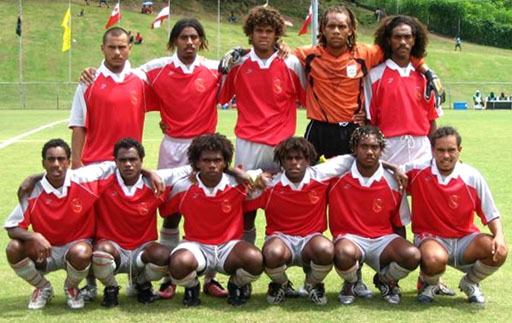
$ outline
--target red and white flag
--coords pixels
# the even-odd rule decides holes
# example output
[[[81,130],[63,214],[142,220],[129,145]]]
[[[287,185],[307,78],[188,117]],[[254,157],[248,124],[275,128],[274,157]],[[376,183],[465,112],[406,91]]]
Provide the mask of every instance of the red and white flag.
[[[114,25],[121,20],[121,14],[119,4],[118,2],[114,7],[112,11],[111,15],[106,25],[105,24],[105,29],[107,29]]]
[[[307,33],[308,31],[308,27],[311,23],[312,17],[312,7],[310,6],[309,8],[308,15],[307,15],[303,24],[298,33],[298,35],[302,35]]]
[[[169,7],[168,5],[167,7],[165,7],[159,12],[157,16],[152,23],[151,26],[152,29],[159,28],[161,27],[161,23],[164,22],[162,21],[169,17],[170,14]]]

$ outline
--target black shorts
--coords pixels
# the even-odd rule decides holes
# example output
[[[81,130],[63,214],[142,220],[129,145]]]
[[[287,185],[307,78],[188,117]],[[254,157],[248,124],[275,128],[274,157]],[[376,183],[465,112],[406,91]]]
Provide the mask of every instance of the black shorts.
[[[306,129],[304,137],[313,144],[319,156],[324,155],[327,159],[338,155],[348,154],[352,152],[349,144],[351,136],[354,131],[358,126],[353,123],[329,123],[315,120],[311,120]]]

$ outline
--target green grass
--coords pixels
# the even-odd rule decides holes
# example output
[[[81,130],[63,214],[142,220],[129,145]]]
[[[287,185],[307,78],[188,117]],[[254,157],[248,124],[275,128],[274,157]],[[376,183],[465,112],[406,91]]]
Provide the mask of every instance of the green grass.
[[[475,90],[480,89],[486,96],[489,91],[511,93],[511,86],[509,73],[512,62],[512,51],[467,43],[463,43],[463,53],[453,51],[453,40],[431,34],[427,62],[436,71],[447,86],[449,104],[454,101],[470,101]],[[23,31],[23,41],[24,81],[33,82],[68,82],[68,54],[60,51],[62,43],[62,29],[60,25],[69,1],[61,0],[24,0],[23,5],[24,14]],[[110,9],[98,8],[95,4],[85,8],[82,0],[72,0],[72,37],[76,42],[72,43],[71,81],[76,81],[81,70],[87,66],[98,66],[101,60],[100,44],[104,26],[110,14]],[[68,109],[75,85],[36,84],[30,84],[21,89],[16,84],[0,85],[0,109],[20,109],[20,94],[22,90],[27,101],[25,108],[32,109]],[[218,59],[217,52],[222,53],[235,45],[248,46],[247,37],[243,34],[241,24],[231,24],[221,23],[220,28],[220,39],[217,39],[216,11],[207,11],[196,1],[178,1],[178,6],[173,5],[172,24],[181,16],[198,16],[204,24],[210,45],[210,50],[203,53],[206,57]],[[122,9],[123,19],[120,25],[133,32],[140,31],[146,40],[142,46],[134,46],[131,57],[132,65],[137,66],[153,58],[164,56],[168,54],[166,50],[167,34],[166,27],[152,31],[149,27],[154,16],[143,15],[138,12],[138,2],[130,1],[123,1]],[[18,1],[0,0],[0,24],[6,28],[0,35],[0,65],[1,71],[0,82],[19,82],[19,39],[14,33],[18,10]],[[295,24],[284,39],[292,47],[307,45],[310,41],[310,36],[296,36],[302,21],[302,17],[292,17]],[[358,31],[359,42],[372,43],[375,25],[361,25]],[[368,21],[368,14],[359,8],[357,12],[361,20]],[[85,9],[85,17],[75,17],[81,8]],[[453,82],[476,82],[476,84],[453,84]],[[499,84],[488,84],[488,82],[510,82]],[[222,15],[224,20],[228,13],[223,10]],[[207,9],[212,10],[214,6]]]
[[[121,305],[113,310],[105,310],[96,302],[88,305],[83,311],[73,312],[67,309],[61,287],[65,274],[61,271],[48,275],[56,291],[56,298],[44,311],[30,312],[25,308],[32,288],[16,276],[5,261],[0,261],[0,279],[3,283],[0,292],[0,320],[11,321],[157,321],[165,320],[178,321],[291,321],[330,321],[350,320],[360,322],[428,322],[435,321],[458,322],[507,322],[512,311],[512,286],[508,283],[512,273],[510,262],[489,279],[481,283],[488,302],[484,310],[468,305],[460,292],[455,298],[438,297],[431,306],[421,306],[415,302],[415,284],[417,271],[401,282],[403,294],[402,305],[390,306],[377,296],[369,300],[358,300],[353,306],[343,307],[337,302],[337,294],[341,285],[340,278],[332,271],[326,281],[326,286],[329,302],[326,307],[315,307],[307,299],[289,300],[281,306],[270,306],[266,304],[265,295],[268,278],[263,275],[254,285],[254,295],[248,304],[240,308],[233,308],[224,301],[202,296],[203,305],[196,309],[186,309],[181,305],[182,291],[181,287],[176,298],[170,301],[162,301],[146,306],[139,305],[136,300],[123,295],[120,299]],[[512,210],[509,164],[512,159],[512,149],[506,144],[512,136],[512,129],[508,126],[512,121],[512,113],[508,111],[447,111],[440,124],[457,126],[463,137],[463,151],[461,156],[464,161],[480,169],[488,181],[499,209],[503,216],[506,237],[512,237],[512,221],[509,216]],[[42,144],[50,138],[59,137],[70,140],[70,130],[63,124],[33,135],[20,142],[0,150],[0,158],[4,163],[0,188],[0,220],[4,220],[17,203],[15,195],[16,187],[26,175],[41,172],[40,151]],[[38,126],[68,117],[67,111],[0,111],[0,142]],[[155,167],[161,133],[157,128],[158,114],[150,113],[147,117],[144,139],[147,155],[145,162],[146,167]],[[233,138],[233,128],[236,116],[236,111],[219,111],[219,131]],[[447,284],[456,289],[461,274],[450,268],[443,279]],[[297,286],[303,282],[301,269],[292,267],[290,276]],[[258,234],[258,246],[262,246],[264,222],[261,213],[257,220]],[[306,124],[305,112],[301,110],[298,117],[299,123],[297,133],[302,134]],[[373,272],[365,265],[364,278],[370,285]],[[0,237],[0,247],[4,249],[9,239],[3,233]],[[120,276],[120,281],[123,287],[126,282],[125,274]],[[220,280],[226,285],[227,278],[221,275]]]

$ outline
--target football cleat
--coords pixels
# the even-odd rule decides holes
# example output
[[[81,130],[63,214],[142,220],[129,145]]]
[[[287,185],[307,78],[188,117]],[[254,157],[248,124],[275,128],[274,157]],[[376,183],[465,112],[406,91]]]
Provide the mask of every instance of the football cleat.
[[[242,287],[239,287],[230,281],[228,283],[228,297],[227,299],[228,303],[234,306],[239,306],[244,304],[248,301],[247,300],[244,289],[250,284],[248,284]]]
[[[118,286],[109,286],[104,288],[104,292],[103,299],[101,303],[101,306],[109,308],[114,307],[118,305],[118,296],[120,287]]]
[[[175,296],[176,290],[176,285],[172,283],[173,282],[169,279],[165,279],[162,283],[159,288],[158,294],[161,299],[171,299]]]
[[[465,293],[468,298],[468,301],[473,304],[481,305],[485,304],[485,298],[482,292],[481,291],[479,284],[473,283],[467,278],[467,275],[464,275],[461,279],[459,285],[459,289],[463,292]]]
[[[378,273],[377,272],[374,276],[373,281],[375,285],[380,291],[383,298],[390,304],[391,304],[395,305],[400,303],[401,296],[400,291],[400,289],[397,282],[392,282],[387,284],[381,281]]]
[[[149,282],[148,282],[141,284],[137,284],[136,283],[135,288],[137,291],[137,298],[138,302],[145,304],[152,303],[157,299],[158,299],[158,296],[153,293],[152,284]]]
[[[268,289],[266,298],[268,303],[271,304],[278,304],[282,303],[285,299],[286,296],[285,285],[280,284],[275,282],[271,282],[268,286]]]
[[[344,281],[343,286],[339,294],[338,293],[338,298],[341,304],[346,305],[352,304],[355,300],[356,295],[355,294],[354,290],[356,283],[350,283],[346,281]]]
[[[205,283],[203,287],[203,292],[207,295],[208,295],[219,298],[224,298],[228,296],[228,292],[226,290],[217,280],[213,279],[212,279],[207,282],[205,280]]]
[[[97,287],[93,285],[87,285],[80,289],[80,294],[82,298],[85,302],[90,302],[95,300],[97,296]]]
[[[40,288],[36,288],[33,292],[30,301],[28,305],[28,308],[34,310],[41,309],[45,307],[47,303],[49,303],[53,297],[53,289],[51,285],[47,285],[47,286]]]
[[[425,283],[423,283],[421,288],[418,292],[417,301],[423,304],[431,303],[433,301],[437,291],[438,287],[437,285],[429,285]]]
[[[327,298],[325,294],[325,290],[324,285],[323,283],[319,283],[313,286],[308,284],[306,286],[306,290],[308,290],[309,298],[314,304],[319,305],[325,305],[327,302]]]
[[[199,297],[200,291],[200,285],[199,283],[193,287],[189,287],[185,288],[184,296],[182,302],[185,306],[192,307],[197,306],[201,304],[201,301]]]
[[[80,294],[80,290],[77,288],[65,288],[64,290],[66,298],[67,305],[72,309],[80,309],[84,307],[85,303],[81,295]]]

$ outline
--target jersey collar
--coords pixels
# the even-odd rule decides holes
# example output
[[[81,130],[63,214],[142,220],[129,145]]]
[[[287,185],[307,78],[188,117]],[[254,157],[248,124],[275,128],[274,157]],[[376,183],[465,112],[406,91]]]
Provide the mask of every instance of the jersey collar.
[[[385,62],[386,66],[391,69],[397,71],[400,75],[402,77],[407,77],[409,76],[411,72],[415,71],[414,67],[413,66],[409,61],[409,63],[406,67],[402,67],[398,65],[391,59],[387,59]]]
[[[195,67],[200,65],[200,56],[196,54],[195,60],[189,65],[188,66],[181,61],[178,57],[176,53],[171,56],[172,63],[177,67],[181,68],[184,74],[192,74],[194,71]]]
[[[217,192],[222,191],[230,184],[230,182],[228,177],[224,172],[220,181],[216,186],[212,188],[206,187],[199,177],[199,171],[196,175],[197,182],[199,187],[203,190],[206,196],[212,197],[216,196]]]
[[[278,56],[278,52],[277,51],[272,54],[268,59],[264,60],[263,60],[259,57],[257,55],[254,50],[254,48],[253,47],[249,53],[249,59],[254,62],[257,62],[260,68],[263,69],[268,69],[272,63],[274,59]]]
[[[130,62],[128,60],[126,61],[122,71],[118,74],[114,73],[109,69],[107,68],[105,64],[105,60],[103,60],[100,66],[97,71],[97,75],[103,74],[105,78],[107,77],[111,77],[116,83],[120,83],[124,81],[126,77],[126,76],[130,74],[132,70]]]
[[[432,158],[431,164],[431,168],[432,174],[436,176],[438,180],[439,184],[444,185],[444,186],[448,185],[451,180],[452,179],[456,179],[460,174],[460,162],[457,162],[452,172],[447,176],[443,176],[440,172],[438,168],[434,158]]]
[[[54,194],[56,197],[61,198],[66,197],[68,192],[68,189],[71,184],[71,170],[68,169],[66,172],[64,183],[61,187],[57,188],[53,187],[49,182],[47,179],[46,175],[42,178],[41,183],[42,186],[44,191],[48,194]]]
[[[289,186],[292,190],[296,191],[300,191],[304,186],[308,184],[311,180],[310,168],[308,167],[302,180],[302,181],[297,184],[291,182],[284,172],[281,175],[280,181],[283,186]]]
[[[375,172],[370,178],[366,178],[361,175],[357,167],[357,162],[355,159],[351,167],[351,174],[353,178],[358,179],[359,182],[361,186],[365,187],[369,187],[375,182],[380,181],[384,174],[384,170],[382,165],[379,161],[379,166],[377,170]]]
[[[120,170],[116,168],[115,172],[117,181],[122,190],[125,195],[130,197],[135,195],[137,189],[142,189],[144,185],[144,182],[142,178],[142,175],[139,175],[139,177],[137,181],[134,185],[130,186],[125,185],[124,181],[119,171]]]

